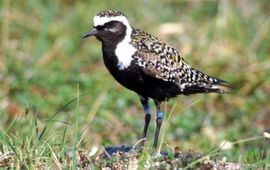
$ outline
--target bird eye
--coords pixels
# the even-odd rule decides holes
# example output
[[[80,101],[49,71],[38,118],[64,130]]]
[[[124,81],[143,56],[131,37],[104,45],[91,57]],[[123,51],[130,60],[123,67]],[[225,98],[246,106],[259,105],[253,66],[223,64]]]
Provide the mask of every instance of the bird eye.
[[[118,28],[116,27],[111,27],[113,28],[108,28],[108,32],[109,31],[114,33],[118,31]]]
[[[119,31],[119,27],[118,22],[114,21],[112,21],[107,23],[103,26],[105,27],[104,30],[107,31],[114,33]]]

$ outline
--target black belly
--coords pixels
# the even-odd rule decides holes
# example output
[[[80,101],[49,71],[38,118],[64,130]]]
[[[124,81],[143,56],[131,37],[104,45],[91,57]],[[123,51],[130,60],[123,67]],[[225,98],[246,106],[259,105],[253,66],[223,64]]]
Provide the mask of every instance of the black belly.
[[[171,82],[161,80],[151,76],[145,73],[140,66],[134,65],[129,66],[129,67],[123,70],[119,70],[119,69],[110,65],[110,66],[107,67],[110,72],[115,79],[122,85],[127,88],[133,91],[142,96],[147,97],[161,101],[167,100],[170,98],[174,97],[179,94],[179,87],[175,84]]]
[[[116,47],[112,45],[105,46],[105,44],[102,45],[103,53],[103,60],[105,65],[111,74],[120,84],[142,96],[147,97],[161,101],[167,100],[170,98],[177,96],[180,92],[179,87],[174,83],[158,79],[145,73],[142,68],[136,64],[132,62],[130,66],[125,69],[121,70],[120,71],[117,65],[118,64],[118,60],[114,53]]]

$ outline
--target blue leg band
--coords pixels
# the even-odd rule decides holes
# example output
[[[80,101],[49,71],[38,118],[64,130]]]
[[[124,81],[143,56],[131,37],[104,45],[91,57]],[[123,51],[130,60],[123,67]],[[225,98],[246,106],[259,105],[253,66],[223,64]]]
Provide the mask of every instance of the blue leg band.
[[[157,117],[155,118],[159,119],[163,119],[163,112],[160,112],[160,111],[156,113],[156,114]]]

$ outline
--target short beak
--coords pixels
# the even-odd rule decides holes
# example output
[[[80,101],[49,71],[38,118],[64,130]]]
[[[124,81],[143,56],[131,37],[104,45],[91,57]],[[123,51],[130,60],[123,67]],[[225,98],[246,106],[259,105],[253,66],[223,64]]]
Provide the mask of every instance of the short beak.
[[[83,34],[81,38],[83,39],[88,37],[91,36],[96,35],[98,32],[99,31],[95,28],[94,27],[91,31],[87,32],[84,34]]]

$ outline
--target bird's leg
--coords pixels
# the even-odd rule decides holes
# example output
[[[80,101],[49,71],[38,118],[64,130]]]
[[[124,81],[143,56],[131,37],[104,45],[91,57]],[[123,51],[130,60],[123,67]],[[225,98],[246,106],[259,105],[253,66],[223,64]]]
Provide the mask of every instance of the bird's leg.
[[[144,110],[145,116],[145,121],[142,137],[142,139],[146,138],[147,133],[149,125],[151,118],[151,114],[150,109],[148,103],[148,98],[146,97],[142,97],[141,95],[140,100]],[[144,139],[141,143],[141,146],[144,146]]]
[[[160,107],[160,101],[156,100],[154,100],[154,101],[156,108],[156,112],[157,110],[156,115],[156,125],[155,136],[153,146],[153,148],[157,148],[158,141],[160,130],[162,124],[163,116],[163,112],[161,112]]]

